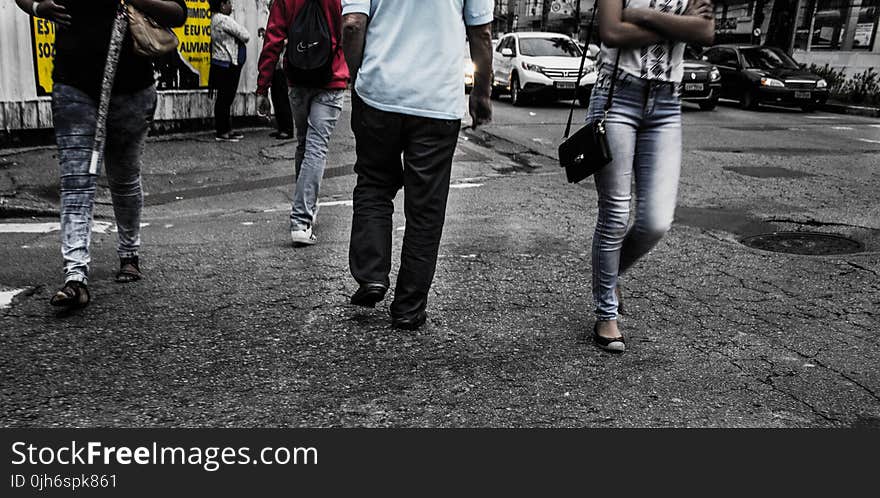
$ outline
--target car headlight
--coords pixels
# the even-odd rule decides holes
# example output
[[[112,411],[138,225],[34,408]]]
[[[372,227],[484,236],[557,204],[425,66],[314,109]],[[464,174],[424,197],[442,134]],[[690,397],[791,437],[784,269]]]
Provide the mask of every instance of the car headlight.
[[[761,80],[761,85],[771,87],[785,87],[784,83],[778,79],[763,77]]]
[[[719,69],[718,71],[717,67],[713,67],[710,72],[709,74],[709,78],[710,82],[715,82],[721,79],[721,75]]]
[[[528,71],[530,71],[542,73],[544,68],[541,66],[524,62],[522,62],[522,68]]]
[[[471,62],[467,62],[464,69],[465,76],[472,77],[474,76],[476,68],[475,63]]]
[[[827,86],[827,81],[823,79],[820,79],[816,84],[816,88],[826,88]]]

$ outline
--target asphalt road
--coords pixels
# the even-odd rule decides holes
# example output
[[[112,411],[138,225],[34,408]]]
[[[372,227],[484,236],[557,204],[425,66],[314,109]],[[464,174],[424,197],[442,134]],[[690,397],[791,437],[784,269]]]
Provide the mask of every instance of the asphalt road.
[[[389,328],[386,303],[370,311],[346,304],[355,284],[346,270],[354,151],[346,114],[334,136],[314,248],[293,249],[287,235],[293,147],[267,138],[265,130],[251,130],[240,144],[215,144],[208,133],[151,140],[145,155],[144,266],[148,279],[125,287],[111,282],[116,263],[112,230],[93,237],[92,306],[67,316],[56,315],[46,301],[61,280],[57,233],[0,233],[0,291],[22,290],[0,316],[0,426],[218,427],[223,426],[482,426],[545,427],[617,426],[880,427],[880,322],[880,209],[877,167],[880,150],[880,120],[772,109],[754,113],[722,105],[715,112],[685,111],[685,152],[677,221],[669,235],[623,283],[628,312],[620,324],[631,339],[629,352],[616,358],[594,348],[585,337],[592,325],[589,292],[589,248],[596,198],[589,182],[569,186],[552,158],[567,110],[560,103],[515,109],[505,101],[496,103],[496,122],[484,130],[462,132],[456,159],[446,227],[426,328],[414,334]],[[809,230],[852,237],[865,246],[858,254],[817,257],[759,251],[740,244],[742,237],[773,230]],[[54,152],[49,148],[1,154],[4,173],[22,194],[52,205]],[[405,223],[400,207],[395,216],[394,250],[398,252]],[[31,227],[55,219],[2,219]],[[111,221],[105,196],[98,210],[98,221]]]

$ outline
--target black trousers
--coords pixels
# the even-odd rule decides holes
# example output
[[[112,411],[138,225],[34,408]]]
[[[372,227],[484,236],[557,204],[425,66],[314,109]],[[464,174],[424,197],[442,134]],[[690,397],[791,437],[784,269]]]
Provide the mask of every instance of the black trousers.
[[[445,215],[453,157],[460,128],[460,120],[441,120],[387,112],[370,107],[354,93],[352,107],[352,128],[355,134],[357,159],[355,167],[357,181],[353,197],[353,218],[349,257],[351,273],[358,283],[381,283],[390,287],[393,200],[400,189],[404,189],[404,207],[406,222],[400,266],[391,313],[395,317],[410,318],[426,308],[429,290],[434,276]]]
[[[210,85],[217,93],[214,110],[215,120],[215,127],[217,135],[225,134],[232,130],[230,117],[231,109],[239,83],[241,72],[241,66],[236,66],[224,67],[212,64],[210,71]]]
[[[270,93],[275,112],[276,124],[278,131],[292,134],[294,128],[290,101],[289,98],[289,90],[287,78],[283,69],[276,69],[274,73]]]

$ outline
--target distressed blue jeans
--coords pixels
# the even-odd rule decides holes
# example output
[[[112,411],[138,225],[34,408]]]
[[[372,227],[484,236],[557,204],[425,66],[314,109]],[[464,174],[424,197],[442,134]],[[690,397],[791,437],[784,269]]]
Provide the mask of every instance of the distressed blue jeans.
[[[601,320],[617,319],[618,302],[615,292],[619,276],[653,248],[671,227],[675,211],[682,150],[680,84],[645,80],[621,71],[618,75],[612,106],[607,116],[606,129],[613,160],[594,177],[598,196],[598,216],[592,244],[592,288],[596,319]],[[591,97],[588,118],[601,118],[608,95],[611,78],[610,71],[601,71]],[[635,217],[630,224],[633,182],[635,186]]]
[[[97,175],[89,174],[90,159],[95,137],[97,102],[91,96],[72,86],[56,84],[53,90],[52,108],[60,168],[61,200],[61,239],[65,281],[88,282],[90,257],[89,250]],[[103,164],[111,193],[118,234],[117,252],[120,258],[137,256],[140,246],[140,219],[143,202],[140,174],[141,160],[144,144],[156,106],[156,92],[153,86],[139,92],[125,95],[114,95],[111,100],[107,122],[107,138]]]
[[[295,157],[295,170],[297,178],[290,218],[291,231],[303,230],[313,225],[321,182],[326,164],[326,157],[330,139],[342,111],[344,99],[344,91],[339,89],[321,89],[298,87],[291,87],[289,93],[297,141]]]

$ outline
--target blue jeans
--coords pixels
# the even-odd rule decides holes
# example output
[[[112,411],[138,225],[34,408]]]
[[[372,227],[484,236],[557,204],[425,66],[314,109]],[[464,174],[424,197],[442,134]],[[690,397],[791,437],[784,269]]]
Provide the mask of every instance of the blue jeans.
[[[61,241],[66,281],[88,282],[90,257],[89,250],[97,175],[89,174],[90,156],[94,143],[97,103],[92,97],[72,86],[56,84],[53,90],[52,109],[60,164],[61,202]],[[117,251],[120,258],[137,256],[140,246],[140,218],[143,202],[140,174],[141,156],[156,106],[156,92],[153,86],[139,92],[112,96],[107,124],[107,136],[104,163],[110,189],[118,233]]]
[[[295,155],[295,168],[297,179],[290,219],[291,231],[303,230],[313,225],[320,186],[326,164],[326,156],[331,135],[342,111],[344,99],[344,90],[336,89],[319,89],[299,87],[291,87],[289,93],[295,129],[298,143]]]
[[[594,176],[598,197],[598,215],[592,246],[592,290],[597,320],[613,320],[617,318],[618,302],[615,292],[619,276],[653,248],[671,227],[675,211],[682,150],[680,84],[648,81],[621,71],[618,76],[612,106],[608,115],[605,129],[614,160]],[[588,118],[598,119],[602,116],[611,81],[610,71],[602,71],[591,96]],[[636,193],[635,219],[630,227],[630,218],[633,179]]]

